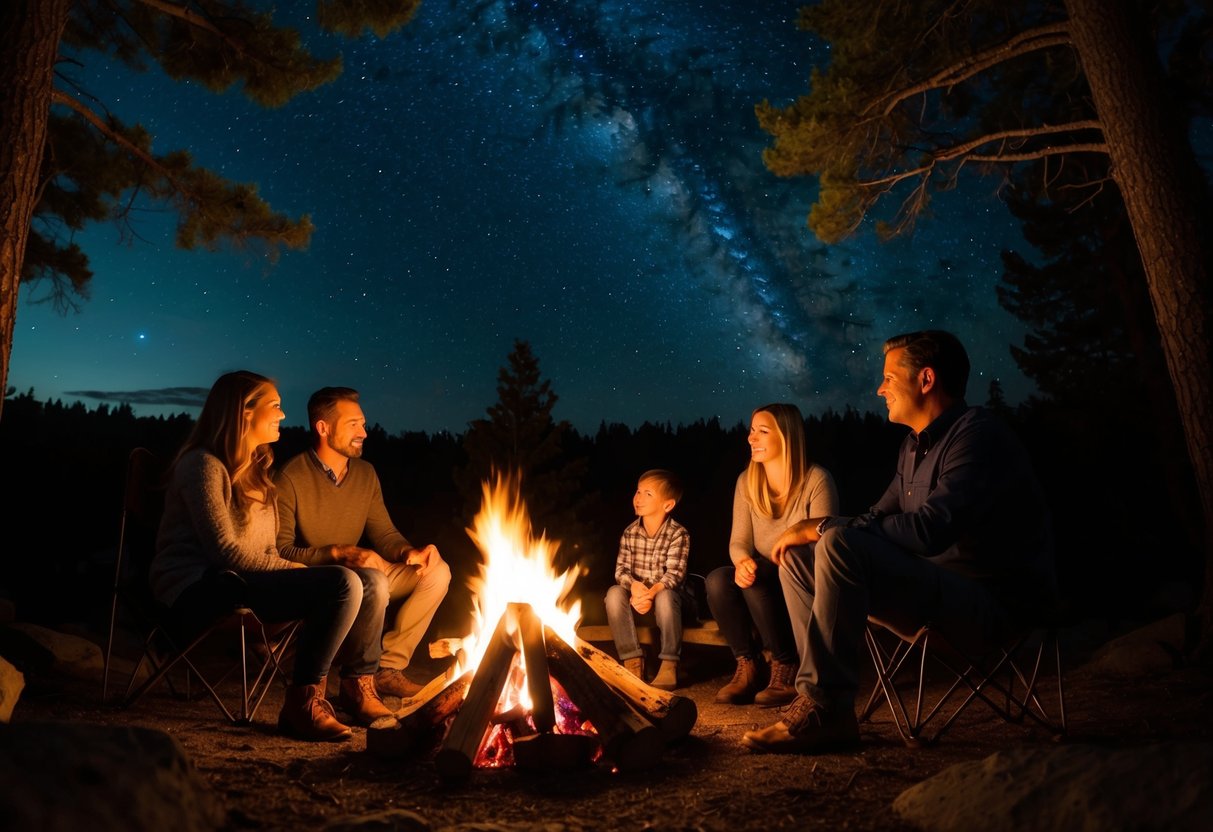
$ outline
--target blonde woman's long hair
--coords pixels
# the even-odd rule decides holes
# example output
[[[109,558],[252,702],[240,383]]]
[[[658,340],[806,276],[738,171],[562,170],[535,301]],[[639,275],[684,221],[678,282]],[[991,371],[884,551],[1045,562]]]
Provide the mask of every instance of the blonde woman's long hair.
[[[773,403],[758,407],[753,412],[751,418],[759,412],[769,413],[774,419],[782,440],[783,463],[789,474],[789,482],[782,506],[776,499],[762,463],[751,460],[748,465],[745,486],[748,499],[760,514],[774,518],[780,517],[794,495],[798,494],[807,475],[808,467],[803,417],[798,407],[790,403]]]
[[[244,414],[256,407],[275,385],[272,379],[253,372],[240,370],[219,376],[210,390],[194,428],[179,452],[174,463],[191,450],[201,448],[215,455],[226,467],[231,479],[233,508],[241,515],[246,515],[253,502],[270,503],[274,498],[274,487],[269,473],[274,459],[270,444],[261,444],[250,450],[246,448],[247,423]]]

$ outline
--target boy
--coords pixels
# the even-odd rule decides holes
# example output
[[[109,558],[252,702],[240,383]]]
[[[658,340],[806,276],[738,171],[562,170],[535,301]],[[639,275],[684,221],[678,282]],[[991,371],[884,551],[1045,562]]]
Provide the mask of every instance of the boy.
[[[632,506],[638,518],[622,533],[615,574],[616,584],[607,591],[605,605],[618,656],[628,670],[644,680],[644,653],[637,640],[634,617],[653,611],[661,636],[660,669],[650,684],[665,691],[677,688],[677,668],[681,651],[683,596],[691,538],[685,528],[669,516],[683,493],[678,478],[670,471],[655,469],[640,475]]]

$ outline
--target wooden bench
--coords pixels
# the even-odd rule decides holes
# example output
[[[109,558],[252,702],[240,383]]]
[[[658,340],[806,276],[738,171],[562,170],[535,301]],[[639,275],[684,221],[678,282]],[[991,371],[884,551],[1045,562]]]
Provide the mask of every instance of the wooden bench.
[[[719,631],[715,620],[708,619],[700,622],[696,625],[684,625],[683,634],[683,643],[728,647],[727,641]],[[613,637],[609,625],[586,625],[578,628],[577,635],[586,642],[613,642]],[[660,645],[660,633],[656,625],[636,625],[638,643],[649,645]]]

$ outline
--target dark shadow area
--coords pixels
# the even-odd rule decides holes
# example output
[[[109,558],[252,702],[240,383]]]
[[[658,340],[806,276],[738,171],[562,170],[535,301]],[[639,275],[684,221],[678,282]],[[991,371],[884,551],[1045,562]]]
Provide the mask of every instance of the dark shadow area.
[[[1130,625],[1194,607],[1203,565],[1196,538],[1193,486],[1166,478],[1177,467],[1150,450],[1157,445],[1148,431],[1133,435],[1133,453],[1124,449],[1117,422],[1094,423],[1062,408],[1035,402],[1005,414],[1026,442],[1052,505],[1059,575],[1070,612],[1074,618],[1098,617]],[[103,633],[119,527],[125,467],[130,450],[140,445],[170,460],[193,424],[187,416],[140,418],[128,406],[94,408],[39,401],[27,393],[7,398],[0,424],[0,450],[22,476],[6,504],[6,555],[0,563],[0,594],[16,603],[18,619]],[[603,424],[593,436],[570,431],[553,466],[578,469],[578,513],[561,528],[536,528],[560,542],[560,552],[583,573],[575,586],[585,623],[606,623],[601,599],[611,582],[620,532],[633,518],[630,501],[637,475],[648,468],[665,467],[681,474],[687,490],[674,515],[692,534],[690,570],[703,575],[726,563],[734,484],[747,459],[745,426],[710,420],[680,426],[645,424],[637,428]],[[432,626],[430,638],[466,634],[471,606],[466,579],[476,573],[481,557],[466,531],[479,505],[468,505],[457,479],[469,463],[460,436],[411,432],[389,435],[376,425],[366,444],[366,457],[379,471],[388,507],[399,528],[415,543],[437,543],[456,579]],[[844,513],[860,513],[883,492],[904,430],[875,414],[850,410],[809,417],[805,425],[810,456],[832,472],[838,484]],[[274,450],[279,463],[308,446],[305,430],[288,427]]]

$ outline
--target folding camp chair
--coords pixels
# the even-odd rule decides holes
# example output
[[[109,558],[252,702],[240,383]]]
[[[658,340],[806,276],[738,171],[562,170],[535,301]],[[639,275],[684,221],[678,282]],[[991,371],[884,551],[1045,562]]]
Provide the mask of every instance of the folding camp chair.
[[[1005,643],[975,658],[964,654],[927,626],[912,633],[900,633],[893,627],[870,617],[865,639],[877,675],[874,687],[858,718],[862,723],[886,703],[902,740],[909,745],[935,742],[951,727],[972,702],[981,701],[1005,721],[1018,725],[1030,721],[1059,739],[1067,734],[1063,675],[1057,625],[1052,623],[1020,632]],[[1052,701],[1046,663],[1054,665],[1056,702]],[[928,725],[940,719],[933,731],[928,734]],[[931,682],[936,690],[946,687],[942,694],[933,694]]]
[[[202,620],[179,621],[152,597],[148,577],[159,519],[163,506],[162,480],[164,467],[147,448],[136,448],[129,455],[112,591],[110,622],[104,663],[102,701],[109,702],[109,677],[113,665],[115,640],[120,630],[129,626],[144,634],[141,650],[118,704],[128,708],[164,680],[174,693],[181,693],[169,675],[175,668],[185,667],[184,697],[191,698],[192,681],[197,680],[231,723],[249,724],[274,680],[281,674],[283,658],[292,645],[300,621],[268,627],[240,600],[243,581],[232,571],[218,575],[216,586],[223,589]],[[235,638],[235,661],[231,661],[232,641],[221,662],[222,670],[212,670],[212,662],[204,662],[203,646],[224,637]],[[242,697],[234,710],[225,702],[217,687],[238,670]]]

